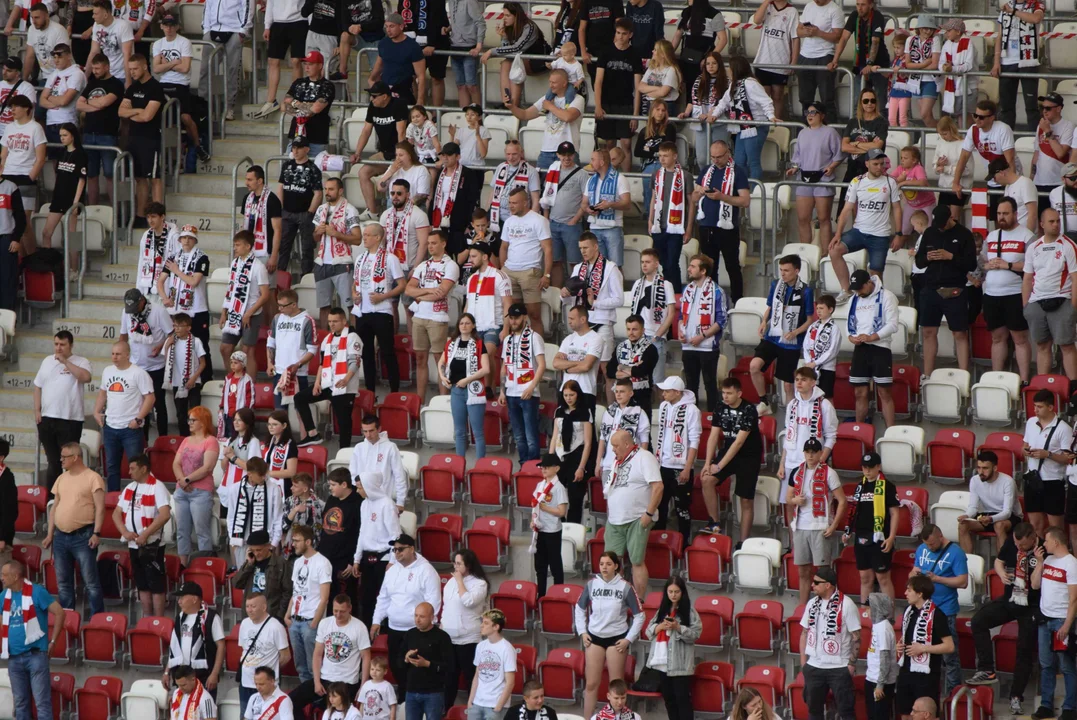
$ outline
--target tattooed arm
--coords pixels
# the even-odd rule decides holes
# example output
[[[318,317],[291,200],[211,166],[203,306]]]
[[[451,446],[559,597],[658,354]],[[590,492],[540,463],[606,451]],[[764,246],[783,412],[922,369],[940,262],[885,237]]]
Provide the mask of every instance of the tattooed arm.
[[[847,659],[850,672],[855,675],[855,666],[860,653],[861,634],[859,630],[852,631],[850,641],[848,646],[849,654]]]

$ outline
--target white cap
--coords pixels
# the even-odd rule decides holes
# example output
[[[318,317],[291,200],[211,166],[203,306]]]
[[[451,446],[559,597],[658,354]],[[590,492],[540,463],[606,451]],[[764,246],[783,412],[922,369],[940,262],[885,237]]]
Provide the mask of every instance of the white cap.
[[[230,355],[230,360],[239,362],[246,366],[247,362],[247,356],[245,352],[239,351],[235,351]]]
[[[680,376],[668,376],[663,383],[659,383],[655,386],[662,390],[668,390],[684,392],[686,388],[684,381]]]

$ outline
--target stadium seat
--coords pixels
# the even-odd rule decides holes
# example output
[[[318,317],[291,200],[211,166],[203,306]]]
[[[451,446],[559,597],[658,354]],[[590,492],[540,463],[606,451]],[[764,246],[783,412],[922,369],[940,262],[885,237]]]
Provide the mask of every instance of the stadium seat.
[[[147,720],[164,715],[169,706],[169,694],[158,680],[141,679],[133,682],[129,691],[122,694],[121,699],[121,715],[125,718]]]
[[[42,547],[34,545],[12,545],[12,558],[22,562],[26,569],[29,579],[33,580],[39,576],[42,566]]]
[[[454,508],[461,499],[466,466],[464,457],[450,454],[435,454],[419,472],[419,487],[417,508],[435,507]]]
[[[574,617],[574,608],[584,590],[583,585],[562,584],[549,587],[546,594],[538,600],[538,628],[542,639],[547,642],[551,641],[562,641],[572,639],[577,636]]]
[[[727,714],[727,703],[734,693],[734,666],[727,662],[704,662],[697,665],[693,674],[692,693],[694,717],[714,720]]]
[[[896,492],[899,502],[903,503],[899,510],[899,521],[897,532],[898,537],[916,538],[915,528],[919,526],[913,522],[911,510],[909,504],[915,505],[919,510],[920,518],[926,518],[928,514],[929,495],[926,488],[911,486],[899,486]]]
[[[502,457],[486,457],[476,460],[474,467],[465,472],[465,489],[463,497],[463,507],[473,515],[479,511],[498,512],[504,509],[508,500],[508,493],[512,480],[512,461]]]
[[[527,681],[537,677],[537,649],[529,644],[513,644],[516,655],[517,666],[512,693],[513,698],[522,698],[523,686]],[[462,686],[458,689],[467,692],[471,688]],[[459,682],[465,682],[462,675]]]
[[[71,673],[52,672],[50,679],[53,710],[53,720],[59,720],[67,715],[72,710],[75,687],[75,678]]]
[[[121,698],[123,690],[123,681],[118,678],[106,676],[92,676],[86,678],[82,687],[74,691],[74,699],[75,717],[79,720],[108,720],[119,711]]]
[[[81,631],[81,617],[77,611],[70,609],[64,609],[64,631],[60,634],[58,642],[54,645],[49,655],[50,665],[60,665],[72,662],[75,655],[75,647]],[[48,627],[50,634],[55,628],[55,622],[51,613],[48,617]]]
[[[921,385],[921,395],[923,399],[922,417],[941,423],[963,423],[965,419],[965,405],[969,397],[970,375],[968,371],[952,368],[941,368],[933,371],[929,379]]]
[[[1016,373],[990,371],[982,374],[978,382],[971,387],[970,401],[973,421],[981,425],[1009,427],[1016,423],[1020,400],[1020,377]]]
[[[924,450],[924,432],[922,427],[905,425],[896,425],[887,429],[883,437],[876,441],[876,449],[882,460],[882,470],[886,477],[893,481],[902,480],[917,480],[920,475],[922,457]]]
[[[931,506],[931,522],[939,527],[945,537],[950,538],[958,538],[958,517],[966,514],[969,495],[966,491],[948,491],[941,494],[937,502]]]
[[[685,580],[690,585],[710,590],[723,588],[728,580],[729,569],[732,558],[732,540],[728,535],[712,534],[699,534],[693,540],[690,546],[685,549]]]
[[[82,626],[80,634],[81,646],[78,656],[85,664],[116,667],[123,661],[124,645],[128,627],[128,616],[118,613],[104,612],[94,614],[88,623]]]
[[[955,688],[945,700],[945,706],[949,708],[958,692],[964,690],[963,694],[957,699],[955,709],[952,715],[953,720],[969,718],[973,720],[991,720],[994,715],[994,688],[988,684],[979,686],[962,686]],[[971,702],[971,713],[969,708]]]
[[[389,439],[395,442],[409,443],[415,439],[415,430],[419,422],[420,408],[422,404],[420,397],[414,393],[397,392],[387,394],[381,403],[375,407],[375,411],[381,422],[383,430],[387,432]]]
[[[506,572],[511,574],[510,540],[511,532],[511,521],[503,517],[490,516],[477,518],[470,529],[464,532],[464,546],[474,551],[483,568],[490,572]]]
[[[858,476],[862,475],[861,461],[865,453],[875,450],[875,427],[868,423],[839,423],[837,431],[837,438],[829,459],[829,465],[841,476]]]
[[[48,495],[46,488],[35,485],[21,485],[17,487],[18,507],[18,513],[15,526],[16,535],[36,536],[42,528],[46,518]]]
[[[746,590],[771,592],[775,590],[780,563],[782,546],[780,541],[770,538],[751,537],[744,541],[741,549],[733,553],[733,581],[736,588]]]
[[[850,383],[851,362],[837,362],[835,370],[835,380],[834,393],[831,399],[838,417],[846,417],[855,415],[855,395],[854,390]]]
[[[420,423],[423,446],[436,447],[453,446],[455,442],[455,428],[450,405],[451,399],[448,395],[437,395],[428,399],[427,403],[420,411]]]
[[[800,624],[804,612],[806,608],[806,604],[798,604],[794,609],[791,615],[785,619],[785,635],[782,642],[781,653],[794,659],[794,668],[799,662],[799,655],[801,648],[801,643],[803,636],[803,629]]]
[[[679,532],[671,530],[652,530],[649,534],[645,562],[651,580],[663,582],[673,576],[678,567],[684,551],[684,536]]]
[[[1016,670],[1017,665],[1018,629],[1016,621],[1011,621],[1002,626],[999,633],[993,637],[993,642],[995,655],[996,671],[1000,673],[1011,674]]]
[[[975,450],[975,434],[970,430],[946,428],[940,428],[932,441],[926,445],[926,474],[929,479],[942,484],[964,484],[968,479]],[[975,398],[975,385],[972,392]]]
[[[1055,408],[1056,412],[1065,408],[1069,398],[1069,380],[1065,375],[1055,374],[1046,374],[1044,375],[1037,375],[1031,378],[1028,385],[1021,390],[1024,402],[1024,410],[1026,418],[1034,417],[1033,398],[1038,391],[1044,389],[1051,391],[1055,398]]]
[[[524,464],[512,477],[514,494],[513,507],[513,512],[521,518],[523,529],[528,530],[530,526],[530,520],[533,507],[533,498],[536,487],[542,479],[542,474],[536,460]]]
[[[780,648],[781,632],[784,615],[784,609],[780,601],[753,600],[746,603],[741,611],[734,616],[734,648],[743,668],[748,655],[760,657],[768,657],[777,653]]]
[[[576,523],[562,523],[562,559],[565,576],[574,576],[582,573],[583,555],[586,549],[586,529],[584,525]]]
[[[845,594],[854,597],[860,597],[859,573],[856,568],[854,548],[846,546],[841,552],[834,564],[838,582],[838,589]]]
[[[508,634],[530,633],[535,623],[535,615],[538,604],[538,590],[535,583],[529,581],[509,579],[502,582],[497,591],[490,594],[490,607],[501,610],[506,615],[506,625],[503,631]]]
[[[542,681],[547,702],[554,704],[576,705],[581,693],[584,674],[584,652],[576,649],[559,648],[549,653],[545,660],[539,663],[538,669],[539,677]]]
[[[748,687],[755,689],[760,693],[766,703],[771,707],[778,706],[784,696],[785,686],[785,670],[779,667],[771,666],[757,666],[747,667],[741,678],[737,683],[738,690]]]
[[[770,476],[758,476],[754,501],[754,512],[752,526],[756,528],[767,528],[771,527],[780,506],[781,481],[777,478]],[[739,502],[733,504],[738,526],[741,524],[741,507]]]
[[[173,622],[171,618],[149,616],[141,618],[133,629],[127,631],[127,666],[159,671],[167,657],[170,639],[173,629]]]
[[[1024,464],[1023,445],[1023,435],[1018,432],[1008,432],[1001,431],[990,433],[982,445],[977,448],[977,453],[981,450],[991,450],[999,456],[999,471],[1006,474],[1013,476],[1016,470],[1021,468]]]
[[[428,516],[422,525],[417,530],[417,543],[420,551],[426,559],[436,566],[451,566],[453,561],[453,554],[460,545],[463,535],[463,518],[459,515],[441,513]]]
[[[759,328],[762,323],[764,314],[767,309],[767,298],[749,297],[742,297],[728,313],[728,334],[729,342],[735,347],[755,348],[760,342]]]
[[[177,435],[167,435],[158,437],[147,451],[150,459],[151,471],[157,480],[167,483],[175,483],[176,479],[173,470],[173,463],[183,438]]]
[[[985,583],[985,561],[983,557],[974,553],[967,555],[968,577],[968,583],[965,588],[959,588],[957,592],[960,607],[970,609],[978,607],[982,589]]]
[[[919,409],[920,391],[920,371],[918,367],[898,364],[893,366],[893,383],[891,387],[891,395],[894,405],[895,418],[901,420],[915,417]],[[878,386],[876,386],[876,406],[879,406]]]

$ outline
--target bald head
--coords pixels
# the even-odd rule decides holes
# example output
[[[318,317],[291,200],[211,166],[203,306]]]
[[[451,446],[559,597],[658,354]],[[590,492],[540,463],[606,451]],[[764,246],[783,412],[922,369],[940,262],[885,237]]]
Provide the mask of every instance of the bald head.
[[[935,701],[929,697],[921,697],[913,703],[912,711],[924,718],[935,718],[937,714],[937,706]]]
[[[423,632],[427,631],[432,627],[435,614],[435,610],[431,604],[427,602],[421,602],[416,607],[414,616],[416,628]]]
[[[125,341],[117,341],[112,345],[111,352],[111,357],[112,363],[120,369],[125,369],[130,363],[130,345]]]
[[[634,445],[633,435],[628,430],[617,430],[611,437],[610,442],[618,461],[622,460],[630,451]]]

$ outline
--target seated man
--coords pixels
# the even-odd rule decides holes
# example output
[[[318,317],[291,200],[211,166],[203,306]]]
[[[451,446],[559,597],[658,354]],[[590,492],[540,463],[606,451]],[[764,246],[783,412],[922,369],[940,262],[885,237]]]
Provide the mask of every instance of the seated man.
[[[992,531],[996,532],[996,549],[1001,550],[1013,526],[1021,521],[1021,510],[1015,480],[1009,475],[999,472],[997,454],[989,450],[982,450],[977,457],[977,468],[970,481],[967,513],[958,517],[959,545],[968,554],[974,553],[975,535]]]

